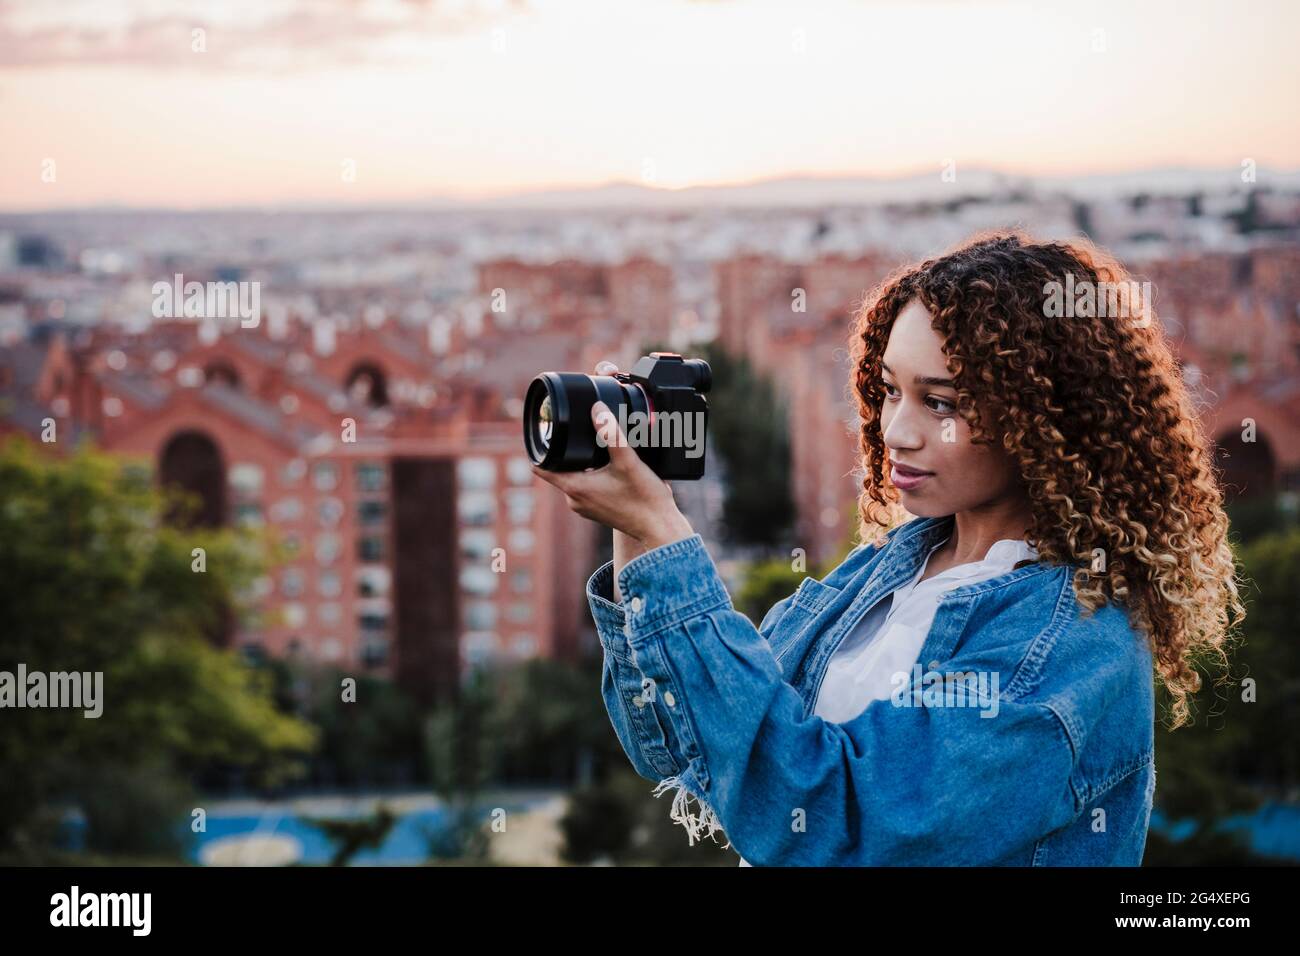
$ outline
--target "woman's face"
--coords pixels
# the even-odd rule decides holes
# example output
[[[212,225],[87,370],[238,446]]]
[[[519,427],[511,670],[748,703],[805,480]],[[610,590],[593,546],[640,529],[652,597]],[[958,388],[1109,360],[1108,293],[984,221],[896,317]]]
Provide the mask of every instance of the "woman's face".
[[[1023,494],[1014,460],[996,444],[972,444],[969,426],[956,409],[957,394],[945,364],[941,335],[931,327],[932,314],[914,299],[903,308],[893,325],[882,363],[885,396],[881,411],[881,429],[889,457],[891,479],[901,494],[901,504],[916,517],[938,517],[979,508]],[[898,469],[899,464],[930,473],[916,480]]]

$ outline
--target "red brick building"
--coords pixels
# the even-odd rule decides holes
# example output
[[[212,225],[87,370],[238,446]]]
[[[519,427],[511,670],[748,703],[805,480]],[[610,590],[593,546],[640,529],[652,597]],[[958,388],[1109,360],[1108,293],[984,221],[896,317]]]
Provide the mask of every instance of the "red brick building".
[[[540,656],[573,659],[590,624],[581,614],[583,579],[593,565],[596,529],[532,474],[523,450],[517,399],[468,378],[435,376],[436,359],[420,336],[395,329],[343,329],[323,338],[305,324],[275,342],[260,329],[204,329],[194,323],[169,324],[138,336],[99,328],[71,347],[62,336],[26,355],[32,409],[50,409],[61,428],[88,428],[105,450],[143,459],[163,483],[184,486],[202,499],[197,520],[210,525],[269,526],[287,555],[258,585],[255,614],[234,623],[226,640],[254,654],[294,656],[392,677],[425,700],[451,694],[464,671],[475,663]],[[569,368],[571,350],[546,356]]]

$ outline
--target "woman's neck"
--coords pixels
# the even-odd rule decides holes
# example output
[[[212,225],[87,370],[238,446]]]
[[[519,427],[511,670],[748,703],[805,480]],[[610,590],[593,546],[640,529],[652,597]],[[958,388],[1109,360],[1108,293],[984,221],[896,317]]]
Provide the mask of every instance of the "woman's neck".
[[[956,513],[952,532],[945,544],[936,551],[931,560],[947,567],[983,560],[994,543],[1003,539],[1023,540],[1031,519],[1027,501],[1008,501],[980,508]]]

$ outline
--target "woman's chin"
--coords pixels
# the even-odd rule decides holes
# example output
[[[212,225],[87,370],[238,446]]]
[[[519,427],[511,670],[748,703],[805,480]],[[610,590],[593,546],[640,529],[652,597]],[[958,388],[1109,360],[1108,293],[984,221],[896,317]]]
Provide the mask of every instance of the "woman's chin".
[[[900,502],[910,515],[920,518],[942,517],[953,513],[953,509],[945,507],[943,503],[932,500],[927,500],[929,496],[900,489],[901,498]]]

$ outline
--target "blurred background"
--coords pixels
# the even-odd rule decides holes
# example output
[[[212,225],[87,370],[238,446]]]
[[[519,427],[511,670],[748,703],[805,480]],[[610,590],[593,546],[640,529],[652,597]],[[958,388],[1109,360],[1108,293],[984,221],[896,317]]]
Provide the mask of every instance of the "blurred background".
[[[0,20],[0,670],[104,672],[103,716],[50,708],[0,710],[0,862],[268,865],[732,865],[739,856],[712,843],[692,846],[619,749],[600,697],[601,652],[582,591],[609,551],[609,532],[577,516],[529,472],[519,429],[525,385],[540,370],[586,371],[666,347],[713,363],[707,478],[674,487],[741,607],[756,622],[806,574],[824,575],[855,544],[856,412],[847,391],[849,318],[890,269],[940,251],[980,229],[1018,225],[1043,238],[1092,237],[1146,281],[1219,456],[1250,608],[1232,682],[1202,692],[1195,727],[1157,735],[1158,782],[1147,864],[1292,864],[1300,861],[1300,529],[1300,139],[1296,8],[1286,3],[756,2],[550,2],[7,0]],[[172,283],[218,283],[237,292],[222,311],[161,302]]]

